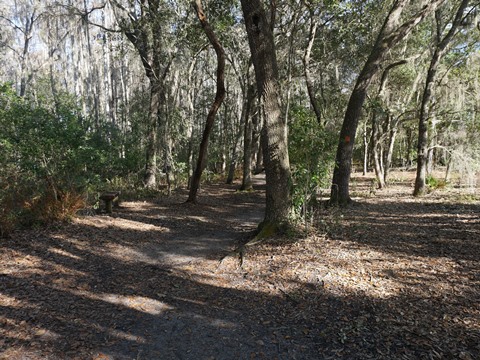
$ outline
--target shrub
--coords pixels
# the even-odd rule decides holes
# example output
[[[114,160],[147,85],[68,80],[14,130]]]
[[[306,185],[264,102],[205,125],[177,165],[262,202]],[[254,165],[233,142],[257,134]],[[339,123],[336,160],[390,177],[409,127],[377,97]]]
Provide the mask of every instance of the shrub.
[[[5,236],[17,227],[68,219],[85,205],[85,193],[101,186],[107,179],[125,171],[116,146],[117,142],[89,130],[89,121],[81,117],[71,98],[65,95],[61,98],[63,103],[52,106],[45,104],[40,105],[26,98],[17,97],[9,84],[0,85],[0,166],[2,170],[0,174],[0,235]],[[112,137],[120,136],[107,123],[101,132]]]
[[[328,185],[334,161],[334,153],[336,138],[334,134],[329,132],[317,122],[316,118],[310,110],[298,106],[292,107],[290,115],[291,120],[289,132],[289,152],[292,171],[293,187],[293,198],[294,214],[306,218],[309,206],[315,204],[319,190]]]
[[[428,175],[426,179],[426,185],[427,185],[429,189],[433,190],[438,189],[442,189],[446,187],[447,183],[445,180],[436,178],[431,175]]]

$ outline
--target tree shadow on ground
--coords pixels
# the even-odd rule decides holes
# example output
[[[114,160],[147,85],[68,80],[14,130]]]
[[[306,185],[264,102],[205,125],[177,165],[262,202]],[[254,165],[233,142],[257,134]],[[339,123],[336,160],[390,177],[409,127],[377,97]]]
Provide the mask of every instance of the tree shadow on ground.
[[[478,261],[480,252],[480,205],[476,204],[412,202],[385,201],[374,203],[360,202],[342,214],[344,227],[339,232],[333,231],[333,237],[350,241],[361,246],[365,245],[376,248],[384,252],[403,254],[409,256],[448,257],[459,262],[466,261]]]
[[[379,298],[346,291],[333,288],[315,287],[308,283],[298,283],[295,292],[283,295],[234,289],[228,284],[211,285],[209,278],[196,277],[191,273],[140,262],[123,261],[103,254],[68,246],[60,239],[43,237],[36,240],[42,245],[20,247],[10,243],[3,244],[23,258],[37,259],[36,266],[19,268],[17,272],[1,275],[2,304],[1,309],[3,341],[4,358],[61,359],[88,359],[95,355],[113,359],[248,359],[252,358],[313,359],[331,356],[345,359],[384,358],[427,358],[438,353],[443,358],[456,358],[461,354],[474,356],[480,351],[478,325],[475,312],[469,317],[464,314],[464,294],[441,294],[424,302],[423,297],[408,294]],[[469,301],[474,301],[475,294],[471,294]],[[51,251],[62,248],[64,253]]]
[[[469,282],[425,294],[411,290],[420,282],[426,289],[437,284],[429,268],[413,267],[411,281],[406,273],[399,277],[387,267],[374,276],[389,277],[394,283],[408,282],[397,293],[379,296],[346,287],[332,281],[323,273],[321,283],[284,278],[272,287],[283,285],[286,291],[272,290],[265,281],[254,289],[245,285],[253,275],[242,268],[233,271],[235,278],[220,277],[214,270],[200,271],[195,267],[206,266],[220,259],[225,247],[231,246],[253,226],[244,222],[245,211],[258,211],[259,199],[231,198],[239,194],[221,193],[199,207],[151,202],[149,210],[123,208],[113,219],[101,216],[55,229],[16,233],[10,240],[2,240],[2,255],[0,279],[0,358],[13,359],[310,359],[334,358],[339,359],[416,359],[455,358],[474,359],[480,352],[478,258],[462,250],[467,241],[473,242],[469,250],[475,250],[479,237],[464,239],[469,232],[465,230],[458,238],[448,250],[454,260],[463,261]],[[385,222],[388,216],[382,209],[369,204],[367,209],[360,208],[352,216],[342,241],[352,247],[367,247],[381,253],[398,256],[440,257],[445,255],[427,242],[419,242],[412,232],[412,227],[421,227],[442,218],[441,214],[425,212],[425,221],[416,225],[410,217],[414,209],[408,207],[398,213],[399,226],[396,239],[385,241]],[[263,251],[269,254],[278,254],[276,248],[266,246]],[[364,227],[379,236],[371,238],[361,231]],[[320,251],[324,243],[318,243],[313,251]],[[478,231],[478,222],[473,222],[472,231]],[[216,237],[221,238],[219,247],[214,246]],[[476,209],[466,207],[465,215]],[[453,287],[458,286],[458,293],[451,293]],[[447,272],[435,276],[448,277]],[[332,262],[330,267],[342,267]]]

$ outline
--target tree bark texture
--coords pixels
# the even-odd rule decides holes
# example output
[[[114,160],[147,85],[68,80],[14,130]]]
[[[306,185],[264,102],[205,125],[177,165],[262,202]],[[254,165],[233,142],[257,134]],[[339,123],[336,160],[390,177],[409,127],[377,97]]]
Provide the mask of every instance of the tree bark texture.
[[[268,22],[262,3],[258,0],[242,0],[241,3],[254,67],[258,93],[262,103],[265,122],[262,131],[261,137],[266,175],[266,207],[264,221],[261,226],[261,230],[273,229],[288,222],[291,205],[291,178],[287,142],[287,129],[285,118],[282,114],[280,87],[278,81],[278,69],[272,28]]]
[[[243,163],[243,172],[241,190],[248,190],[252,189],[252,145],[253,129],[251,115],[251,106],[255,95],[254,86],[249,84],[247,91],[247,98],[245,103],[244,128],[244,140]]]
[[[424,194],[426,190],[426,180],[428,153],[428,125],[430,116],[429,111],[431,100],[433,94],[435,81],[439,64],[458,28],[462,21],[464,12],[468,5],[469,0],[463,0],[459,6],[454,19],[449,30],[445,36],[441,38],[441,34],[438,34],[437,44],[430,62],[425,84],[420,111],[417,150],[417,169],[413,196],[420,196]]]
[[[378,122],[376,110],[374,108],[372,118],[372,135],[373,145],[372,143],[373,150],[374,168],[376,176],[378,186],[379,190],[385,188],[385,185],[383,169],[381,162],[381,157],[379,153],[379,149],[381,146],[381,141],[380,137],[381,135],[379,131],[380,124]]]
[[[349,184],[351,172],[351,163],[357,127],[361,116],[361,112],[367,93],[369,86],[373,79],[380,69],[381,64],[385,56],[391,48],[401,40],[443,0],[432,1],[425,5],[420,12],[416,14],[402,25],[398,25],[402,13],[409,0],[396,0],[393,5],[378,35],[373,48],[363,68],[358,77],[348,103],[342,127],[340,133],[340,137],[337,149],[334,173],[332,182],[330,203],[338,205],[345,205],[351,202],[349,191]]]
[[[156,187],[157,158],[156,160],[157,144],[157,125],[160,113],[164,106],[166,93],[165,88],[165,80],[173,60],[168,58],[163,51],[161,39],[162,35],[162,23],[159,19],[161,10],[158,2],[154,1],[149,3],[142,2],[140,8],[140,16],[134,19],[130,17],[130,23],[122,25],[122,30],[138,52],[146,75],[150,82],[150,102],[148,120],[148,132],[146,135],[146,161],[144,179],[144,186],[149,187]]]
[[[392,126],[389,132],[388,150],[387,151],[386,160],[384,166],[384,182],[387,183],[388,181],[389,174],[392,164],[394,147],[397,133],[398,131],[398,126],[397,121],[399,120],[395,120],[395,122]]]
[[[151,78],[150,81],[150,100],[148,122],[148,128],[146,150],[146,162],[144,178],[144,186],[148,188],[152,188],[156,186],[157,158],[156,154],[157,148],[157,128],[159,111],[164,97],[163,85],[162,83]]]
[[[215,50],[217,57],[217,67],[216,78],[217,82],[216,87],[216,93],[215,98],[209,110],[207,117],[206,123],[201,142],[196,167],[193,175],[188,197],[187,202],[191,202],[195,203],[202,173],[205,167],[209,138],[210,134],[212,130],[216,114],[223,101],[225,94],[224,76],[225,66],[225,55],[224,50],[208,21],[202,7],[201,0],[196,0],[193,5],[199,20],[204,31]]]

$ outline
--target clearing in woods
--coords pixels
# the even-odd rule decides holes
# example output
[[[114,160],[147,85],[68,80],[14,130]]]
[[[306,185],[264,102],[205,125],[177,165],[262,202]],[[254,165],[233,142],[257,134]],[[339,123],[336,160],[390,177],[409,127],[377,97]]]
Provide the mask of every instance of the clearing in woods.
[[[0,282],[0,359],[473,359],[480,359],[480,204],[478,195],[452,188],[437,190],[421,199],[411,197],[412,172],[398,172],[391,176],[397,180],[386,191],[373,191],[370,177],[355,176],[352,187],[353,193],[360,196],[356,204],[346,210],[319,209],[314,220],[316,230],[296,241],[288,237],[248,248],[242,268],[235,257],[222,258],[251,235],[263,214],[264,196],[262,180],[257,178],[256,192],[235,192],[237,186],[219,185],[205,186],[199,197],[200,205],[184,204],[187,191],[178,191],[172,196],[144,202],[126,202],[111,216],[101,215],[81,217],[70,223],[47,229],[15,232],[10,239],[1,239]]]

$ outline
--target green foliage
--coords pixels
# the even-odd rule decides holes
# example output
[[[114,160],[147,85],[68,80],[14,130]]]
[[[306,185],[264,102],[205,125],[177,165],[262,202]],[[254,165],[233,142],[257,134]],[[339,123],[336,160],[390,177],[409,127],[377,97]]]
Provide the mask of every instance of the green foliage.
[[[316,200],[316,196],[319,190],[323,187],[327,187],[334,161],[334,153],[336,138],[334,134],[327,131],[319,125],[313,113],[305,108],[298,106],[293,106],[290,115],[291,120],[289,136],[289,150],[293,182],[293,199],[294,213],[305,218],[307,214],[309,205],[312,205]]]
[[[16,227],[67,219],[85,205],[86,194],[104,186],[108,179],[131,172],[135,167],[137,159],[122,155],[119,130],[107,123],[92,132],[92,125],[88,119],[82,118],[71,96],[63,94],[57,98],[54,104],[47,98],[41,98],[34,102],[26,98],[17,97],[10,84],[2,84],[0,88],[0,167],[0,235],[5,235]]]
[[[433,190],[437,189],[441,189],[445,188],[447,184],[445,180],[435,178],[434,176],[430,175],[426,177],[426,185],[427,185],[429,189]]]

